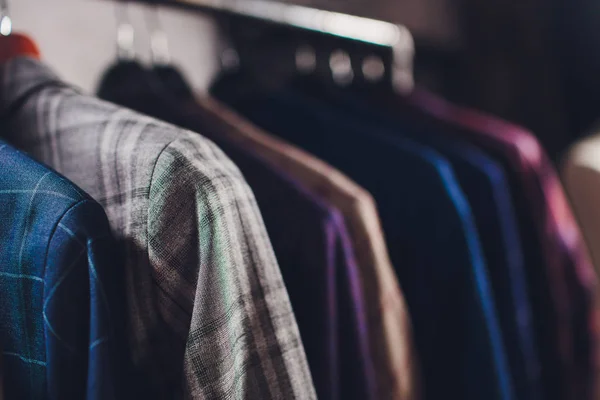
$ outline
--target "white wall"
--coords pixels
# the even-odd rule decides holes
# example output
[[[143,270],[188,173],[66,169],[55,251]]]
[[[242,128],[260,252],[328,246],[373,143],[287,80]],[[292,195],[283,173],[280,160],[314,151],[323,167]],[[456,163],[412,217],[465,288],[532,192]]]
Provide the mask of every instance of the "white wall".
[[[116,26],[117,22],[114,3],[106,0],[8,0],[10,13],[13,19],[14,30],[29,33],[40,47],[43,59],[57,71],[62,78],[90,92],[94,91],[98,80],[103,71],[116,57]],[[205,90],[218,65],[216,49],[217,38],[214,26],[209,19],[179,10],[160,9],[160,17],[163,27],[169,38],[170,51],[174,60],[184,71],[193,86],[200,90]],[[143,59],[149,60],[149,41],[143,12],[151,9],[137,4],[129,5],[131,20],[135,28],[137,51]]]

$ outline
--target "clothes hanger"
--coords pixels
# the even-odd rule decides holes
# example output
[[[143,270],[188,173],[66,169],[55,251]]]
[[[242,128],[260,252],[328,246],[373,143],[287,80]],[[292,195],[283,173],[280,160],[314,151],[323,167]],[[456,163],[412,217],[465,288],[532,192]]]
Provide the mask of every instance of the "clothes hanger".
[[[121,105],[142,113],[179,125],[183,124],[185,116],[179,114],[179,110],[189,108],[177,95],[181,96],[181,91],[174,91],[172,86],[167,86],[164,74],[160,75],[154,70],[148,68],[137,60],[134,45],[135,32],[129,18],[127,5],[116,3],[116,14],[118,26],[117,33],[117,61],[106,70],[100,79],[97,92],[99,98]],[[165,60],[164,52],[153,51],[153,58],[159,57],[161,61]],[[194,102],[187,102],[191,107],[196,104],[192,93],[190,97]],[[167,78],[173,78],[172,74]],[[155,41],[154,46],[158,46]]]
[[[310,91],[324,99],[330,99],[329,92],[340,90],[365,90],[371,93],[399,93],[403,96],[412,91],[414,86],[412,65],[414,54],[414,42],[409,30],[402,26],[375,20],[299,6],[293,6],[257,0],[250,0],[243,2],[220,2],[218,6],[233,16],[223,18],[233,29],[229,29],[228,35],[233,46],[227,50],[237,52],[237,66],[232,69],[225,68],[213,84],[211,92],[217,93],[224,88],[234,98],[239,92],[250,93],[254,90],[260,92],[287,90]],[[207,0],[179,0],[202,10],[213,7],[215,3]]]
[[[194,91],[183,74],[172,62],[167,35],[162,27],[160,21],[158,8],[154,5],[146,14],[146,22],[150,33],[151,57],[153,66],[152,71],[156,77],[163,85],[165,90],[169,92],[177,99],[186,102],[195,102]]]
[[[40,52],[36,43],[27,35],[20,33],[12,33],[12,20],[9,14],[7,0],[0,0],[0,64],[19,56],[26,56],[40,59]]]
[[[117,21],[117,58],[114,64],[110,65],[105,71],[100,79],[98,87],[98,96],[107,101],[112,101],[123,96],[138,96],[142,97],[149,96],[157,96],[162,90],[160,82],[156,78],[147,68],[138,61],[135,49],[135,31],[128,14],[129,10],[127,5],[117,2],[115,4],[115,14]]]

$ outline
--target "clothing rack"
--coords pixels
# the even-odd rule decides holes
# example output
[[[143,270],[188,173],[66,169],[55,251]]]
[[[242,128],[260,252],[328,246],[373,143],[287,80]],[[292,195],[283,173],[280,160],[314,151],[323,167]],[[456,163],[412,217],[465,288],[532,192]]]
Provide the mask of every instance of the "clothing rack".
[[[131,0],[132,2],[180,7],[218,17],[238,17],[248,20],[253,20],[263,24],[295,29],[307,32],[312,32],[338,39],[366,44],[371,47],[391,51],[391,57],[388,63],[393,87],[402,91],[410,91],[414,85],[413,66],[415,47],[413,36],[404,25],[390,23],[378,20],[307,7],[262,0]]]

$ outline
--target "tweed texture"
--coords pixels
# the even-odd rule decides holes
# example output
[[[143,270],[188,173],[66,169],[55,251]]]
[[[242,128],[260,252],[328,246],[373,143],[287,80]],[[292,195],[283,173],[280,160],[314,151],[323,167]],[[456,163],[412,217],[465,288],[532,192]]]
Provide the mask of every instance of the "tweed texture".
[[[115,235],[126,256],[128,332],[136,374],[143,395],[152,398],[267,399],[316,398],[297,326],[280,272],[253,194],[237,168],[213,143],[198,135],[81,94],[64,84],[37,60],[18,58],[4,65],[1,72],[3,82],[1,107],[19,133],[6,138],[54,168],[82,187],[104,207]]]

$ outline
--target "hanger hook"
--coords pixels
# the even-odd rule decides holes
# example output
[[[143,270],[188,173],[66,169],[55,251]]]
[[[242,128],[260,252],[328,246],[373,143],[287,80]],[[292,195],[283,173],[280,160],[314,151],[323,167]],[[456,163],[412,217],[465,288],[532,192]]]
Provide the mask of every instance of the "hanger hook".
[[[146,22],[150,36],[150,44],[152,63],[155,65],[169,65],[171,62],[171,57],[169,47],[168,38],[163,28],[160,20],[159,9],[157,5],[151,5],[151,10],[146,13]]]
[[[0,35],[5,36],[9,36],[12,32],[12,21],[9,14],[8,0],[0,0]]]
[[[118,1],[115,4],[115,15],[117,22],[117,57],[121,60],[132,60],[136,58],[135,49],[134,45],[135,41],[135,33],[129,17],[129,10],[127,5]]]

